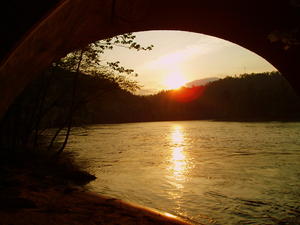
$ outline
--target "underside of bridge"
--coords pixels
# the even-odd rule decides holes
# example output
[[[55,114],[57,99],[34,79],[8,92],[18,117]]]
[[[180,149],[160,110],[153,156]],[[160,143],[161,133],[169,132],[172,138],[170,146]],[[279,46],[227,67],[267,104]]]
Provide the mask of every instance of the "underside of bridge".
[[[300,5],[299,0],[187,0],[142,0],[46,0],[42,1],[30,0],[26,1],[10,0],[5,7],[1,7],[0,68],[0,119],[10,105],[27,84],[31,81],[52,62],[73,50],[82,47],[91,42],[124,33],[129,32],[153,30],[178,30],[196,32],[214,36],[230,41],[251,50],[264,58],[276,67],[300,94],[300,79],[299,75],[300,52],[299,37]]]

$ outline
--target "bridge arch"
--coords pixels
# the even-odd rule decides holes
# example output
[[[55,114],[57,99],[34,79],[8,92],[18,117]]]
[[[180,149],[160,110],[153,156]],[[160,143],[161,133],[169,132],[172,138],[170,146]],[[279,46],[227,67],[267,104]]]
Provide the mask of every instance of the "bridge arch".
[[[54,60],[75,49],[97,40],[128,32],[154,30],[180,30],[201,33],[221,38],[233,42],[254,52],[267,60],[285,76],[296,90],[300,91],[300,81],[298,63],[300,56],[299,44],[287,49],[284,43],[280,40],[274,43],[269,38],[275,32],[288,31],[294,28],[298,10],[291,2],[284,0],[248,0],[244,1],[236,0],[229,0],[225,1],[219,0],[212,1],[198,0],[167,0],[163,1],[155,0],[147,0],[143,1],[137,0],[60,0],[56,6],[48,8],[49,13],[44,13],[39,20],[35,21],[35,25],[24,34],[12,45],[16,47],[9,49],[1,55],[0,76],[0,119],[15,98],[24,88],[33,79]]]

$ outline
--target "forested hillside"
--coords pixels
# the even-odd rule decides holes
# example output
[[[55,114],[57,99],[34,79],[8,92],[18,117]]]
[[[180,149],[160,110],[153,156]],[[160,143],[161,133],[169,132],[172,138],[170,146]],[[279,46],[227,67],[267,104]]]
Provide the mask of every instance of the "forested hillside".
[[[299,120],[300,110],[300,100],[288,83],[280,74],[275,73],[247,74],[235,77],[228,77],[210,83],[204,86],[189,88],[183,88],[178,91],[166,91],[153,96],[149,96],[148,99],[151,100],[152,107],[157,109],[153,111],[158,119],[159,117],[178,119],[212,119],[246,121],[265,120]]]
[[[128,91],[121,89],[117,83],[100,76],[95,76],[80,74],[77,90],[76,102],[74,111],[74,125],[80,125],[94,123],[107,123],[168,120],[196,120],[201,119],[245,121],[292,120],[300,120],[300,100],[288,83],[278,72],[271,73],[251,74],[245,74],[234,77],[228,77],[209,83],[204,86],[197,86],[175,90],[162,91],[157,94],[146,96],[137,96]],[[71,98],[72,77],[76,74],[74,73],[61,70],[55,72],[55,76],[42,78],[34,83],[31,87],[27,89],[16,104],[25,108],[23,117],[29,118],[25,114],[32,115],[37,109],[36,100],[40,95],[36,87],[43,87],[48,89],[47,94],[44,98],[43,107],[44,112],[41,121],[42,126],[46,127],[59,126],[63,125]],[[51,79],[51,83],[45,81],[45,79]],[[45,82],[44,87],[40,82]]]
[[[264,73],[262,74],[246,74],[235,77],[228,77],[210,83],[204,86],[198,86],[176,90],[163,91],[157,94],[148,96],[135,96],[129,92],[118,89],[98,98],[84,106],[86,111],[85,115],[90,118],[85,122],[94,123],[128,122],[143,121],[178,120],[206,119],[219,120],[246,121],[257,121],[280,120],[287,121],[300,119],[300,99],[287,82],[279,73]]]

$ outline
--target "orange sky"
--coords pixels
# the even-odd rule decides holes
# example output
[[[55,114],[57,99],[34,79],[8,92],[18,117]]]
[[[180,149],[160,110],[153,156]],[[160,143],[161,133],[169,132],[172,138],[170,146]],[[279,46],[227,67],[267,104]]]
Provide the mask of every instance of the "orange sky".
[[[109,60],[118,60],[126,67],[134,69],[139,75],[136,79],[143,87],[139,94],[145,94],[155,93],[160,90],[165,89],[175,88],[181,83],[187,82],[208,77],[223,77],[227,75],[237,75],[242,73],[263,72],[276,70],[271,64],[259,56],[248,50],[230,42],[210,36],[195,33],[178,31],[149,31],[134,33],[137,36],[136,41],[146,46],[153,44],[154,46],[153,51],[141,51],[137,52],[123,48],[117,48],[104,54],[104,59]]]

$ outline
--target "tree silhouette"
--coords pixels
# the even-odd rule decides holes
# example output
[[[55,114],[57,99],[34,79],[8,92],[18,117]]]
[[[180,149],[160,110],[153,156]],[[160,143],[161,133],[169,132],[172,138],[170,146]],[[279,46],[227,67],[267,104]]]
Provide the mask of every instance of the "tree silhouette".
[[[44,131],[43,127],[56,126],[58,127],[49,144],[48,149],[52,148],[55,141],[63,129],[66,128],[65,140],[57,152],[59,155],[66,146],[73,122],[73,118],[76,112],[88,102],[102,95],[106,92],[119,88],[133,92],[139,88],[139,85],[131,78],[138,75],[133,70],[123,67],[119,61],[115,62],[106,62],[101,57],[105,51],[112,50],[116,47],[123,47],[131,50],[142,51],[147,51],[152,49],[153,45],[144,47],[135,41],[135,36],[131,33],[121,35],[92,43],[83,48],[70,53],[64,57],[53,63],[51,67],[46,71],[44,76],[32,83],[31,87],[27,88],[11,108],[3,121],[9,121],[1,125],[3,134],[11,129],[10,135],[12,140],[9,145],[4,139],[8,139],[8,135],[3,135],[4,141],[9,148],[15,148],[15,146],[36,145],[38,137]],[[89,87],[93,87],[89,91],[85,90],[79,90],[79,76],[83,80],[96,80],[97,88],[91,83],[86,83]],[[19,123],[13,118],[20,118]],[[63,86],[59,85],[57,81],[62,82]],[[91,77],[87,79],[83,79],[83,76]],[[54,119],[51,121],[46,117]],[[46,125],[47,122],[53,125]],[[34,135],[34,141],[31,140]],[[49,112],[53,112],[52,116]],[[101,85],[98,84],[101,80]]]

